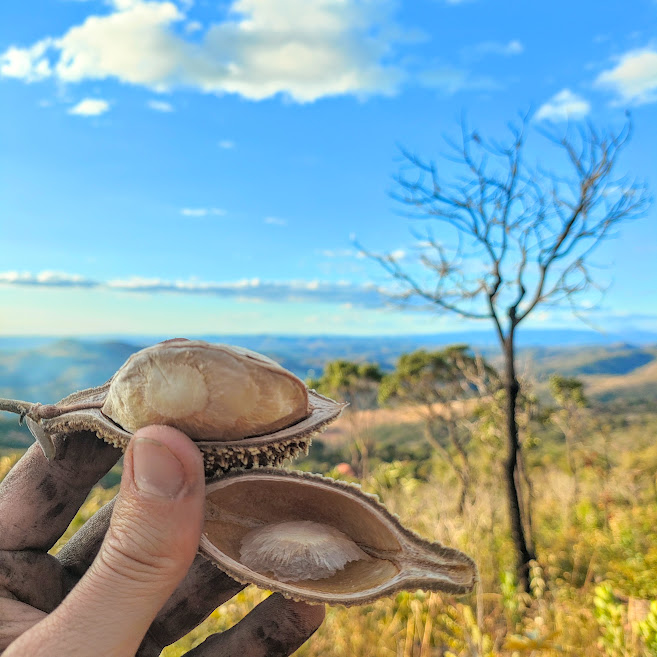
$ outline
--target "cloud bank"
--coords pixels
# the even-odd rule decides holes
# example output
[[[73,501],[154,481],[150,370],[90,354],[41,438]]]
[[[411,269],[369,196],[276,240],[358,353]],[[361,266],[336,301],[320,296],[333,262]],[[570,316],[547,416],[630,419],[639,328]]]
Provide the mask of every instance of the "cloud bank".
[[[349,94],[393,94],[403,74],[386,60],[390,54],[393,29],[390,0],[233,0],[224,20],[210,25],[205,31],[195,23],[190,33],[184,10],[170,1],[140,0],[112,0],[110,13],[92,15],[60,36],[49,36],[28,47],[13,46],[0,55],[0,75],[32,83],[49,78],[66,83],[112,79],[158,91],[184,87],[208,93],[233,93],[256,101],[282,93],[298,102],[310,102],[322,97]]]
[[[26,272],[9,271],[0,273],[0,285],[18,287],[65,288],[72,289],[76,288],[148,294],[170,293],[184,295],[198,295],[268,302],[307,302],[341,304],[349,304],[362,307],[380,307],[385,301],[385,291],[373,285],[354,285],[346,281],[337,282],[309,281],[263,281],[257,278],[226,282],[208,282],[195,280],[183,281],[169,281],[157,278],[150,279],[137,277],[104,281],[89,279],[79,275],[61,272],[45,271],[37,274]]]

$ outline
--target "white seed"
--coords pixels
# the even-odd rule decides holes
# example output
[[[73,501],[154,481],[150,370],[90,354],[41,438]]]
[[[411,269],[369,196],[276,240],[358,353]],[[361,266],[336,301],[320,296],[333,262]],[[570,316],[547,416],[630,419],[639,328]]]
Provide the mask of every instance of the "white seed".
[[[242,563],[252,570],[262,573],[271,573],[279,580],[285,582],[324,579],[343,569],[349,562],[369,558],[367,554],[349,537],[334,527],[310,521],[289,521],[256,528],[245,535],[242,541],[240,555]]]

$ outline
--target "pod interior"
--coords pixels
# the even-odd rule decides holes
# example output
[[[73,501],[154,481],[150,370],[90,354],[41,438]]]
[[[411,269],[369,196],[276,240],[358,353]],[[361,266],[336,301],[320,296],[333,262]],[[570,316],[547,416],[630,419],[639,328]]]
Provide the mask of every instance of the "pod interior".
[[[332,594],[350,594],[375,588],[383,585],[399,574],[400,570],[394,559],[402,554],[402,548],[398,539],[374,508],[358,500],[324,486],[318,486],[316,481],[258,476],[257,486],[249,477],[231,479],[208,495],[206,503],[206,520],[204,532],[212,544],[232,562],[238,576],[241,568],[240,551],[244,537],[255,528],[295,520],[305,520],[334,527],[350,537],[370,558],[351,561],[328,578],[295,581],[293,587]],[[274,578],[270,572],[260,572],[265,577]]]

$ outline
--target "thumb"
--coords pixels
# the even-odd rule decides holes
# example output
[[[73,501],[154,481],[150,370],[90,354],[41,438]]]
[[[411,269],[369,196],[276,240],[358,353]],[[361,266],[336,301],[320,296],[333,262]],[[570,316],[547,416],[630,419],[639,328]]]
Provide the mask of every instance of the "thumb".
[[[124,657],[134,655],[154,618],[187,572],[196,554],[203,522],[204,476],[201,454],[191,440],[178,430],[162,426],[151,426],[137,431],[126,452],[121,486],[108,531],[99,553],[87,573],[49,619],[51,636],[57,634],[58,624],[65,627],[67,654],[75,657],[102,654],[108,657]]]

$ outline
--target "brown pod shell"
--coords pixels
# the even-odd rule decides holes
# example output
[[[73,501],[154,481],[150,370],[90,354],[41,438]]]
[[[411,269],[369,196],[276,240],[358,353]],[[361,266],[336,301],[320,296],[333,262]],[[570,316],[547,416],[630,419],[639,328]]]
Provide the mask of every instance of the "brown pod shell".
[[[400,591],[420,589],[464,593],[472,590],[477,578],[475,563],[462,552],[422,538],[406,528],[374,497],[363,492],[359,487],[312,474],[267,468],[249,471],[234,471],[209,483],[206,488],[206,518],[199,550],[219,568],[238,581],[281,593],[287,597],[311,603],[343,604],[347,606],[365,604]],[[352,550],[341,547],[345,540],[352,543]],[[308,565],[300,570],[303,558]],[[304,537],[304,527],[308,527],[308,536]],[[346,553],[340,558],[340,549]]]
[[[276,465],[307,451],[313,437],[339,416],[344,406],[306,388],[302,381],[270,359],[241,348],[180,339],[158,344],[134,354],[105,385],[71,394],[51,407],[41,407],[30,413],[28,426],[40,443],[47,446],[44,437],[81,431],[91,431],[107,442],[125,450],[135,430],[149,424],[165,424],[182,430],[194,440],[203,454],[207,474],[260,465]],[[202,388],[200,394],[192,388]]]

